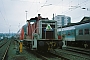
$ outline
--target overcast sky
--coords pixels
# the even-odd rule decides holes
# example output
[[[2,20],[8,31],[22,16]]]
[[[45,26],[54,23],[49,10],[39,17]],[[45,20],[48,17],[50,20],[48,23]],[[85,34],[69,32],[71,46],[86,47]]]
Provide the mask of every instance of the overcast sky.
[[[52,19],[53,15],[53,13],[56,15],[63,15],[70,16],[71,18],[71,22],[74,23],[78,22],[85,16],[90,16],[90,0],[0,0],[0,33],[6,33],[7,31],[7,34],[10,30],[10,33],[16,33],[26,22],[26,12],[24,11],[28,11],[27,14],[27,19],[29,19],[33,17],[37,16],[38,13],[40,13],[42,17],[46,18],[47,17],[50,19]],[[86,8],[87,9],[82,9],[82,8]]]

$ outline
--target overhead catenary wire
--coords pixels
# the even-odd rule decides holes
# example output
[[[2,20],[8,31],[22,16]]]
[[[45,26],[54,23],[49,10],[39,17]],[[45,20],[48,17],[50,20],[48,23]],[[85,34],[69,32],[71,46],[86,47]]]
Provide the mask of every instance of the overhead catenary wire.
[[[77,6],[73,9],[69,9],[60,13],[60,14],[64,14],[69,13],[77,9],[77,8],[81,8],[86,4],[88,4],[86,3],[90,0],[85,0],[82,2],[78,1],[78,4],[74,6]],[[69,7],[73,6],[70,4],[74,1],[73,0],[69,2]],[[48,14],[51,10],[51,9],[47,12]],[[62,0],[62,1],[63,1],[64,0]],[[54,6],[54,8],[55,8],[55,7]]]
[[[35,0],[31,3],[31,4],[29,8],[29,12],[30,11]]]
[[[81,8],[82,6],[85,5],[84,3],[88,2],[89,0],[85,0],[85,1],[80,3],[80,4],[76,5],[76,7],[73,6],[71,6],[72,7],[72,9],[70,9],[68,11],[64,11],[64,13],[70,13],[71,11],[74,11],[75,9],[77,9],[77,8]],[[81,5],[82,4],[82,5]]]
[[[54,14],[53,10],[54,12],[55,6],[59,6],[59,4],[62,4],[61,6],[62,8],[62,12],[63,14],[63,0],[59,0],[61,1],[55,5],[54,4],[50,3],[53,4],[49,6],[52,6],[53,5],[54,7],[48,10],[49,11],[45,13],[46,16],[49,15],[50,12],[53,12]],[[48,1],[47,0],[47,2],[48,2]],[[71,2],[72,2],[72,1],[71,0]],[[44,6],[43,5],[43,7],[44,7]],[[55,13],[55,14],[56,14],[57,13]]]
[[[67,13],[74,11],[79,8],[82,9],[84,5],[85,6],[89,0],[86,0],[77,5],[81,6],[82,7],[78,7],[68,11],[69,12],[64,12]],[[81,15],[80,13],[78,17],[74,17],[73,19],[78,19],[76,18],[82,17],[83,17],[83,16],[81,17],[82,16]],[[85,7],[84,6],[84,8],[85,8]],[[84,15],[85,17],[85,14]]]
[[[0,12],[1,14],[4,21],[5,21],[5,22],[7,26],[9,24],[7,23],[5,18],[1,11]]]
[[[3,0],[1,0],[2,5],[3,9],[3,10],[2,12],[0,8],[0,12],[3,19],[5,22],[4,26],[8,26],[6,27],[10,28],[10,23],[8,21],[6,11],[4,5]],[[4,10],[4,14],[3,12]],[[3,25],[2,24],[2,26],[3,26]]]
[[[40,8],[35,12],[34,16],[40,11],[42,7],[40,6]],[[47,2],[47,0],[46,0],[44,4],[42,6],[44,6]]]
[[[53,10],[56,8],[54,7],[50,9],[49,8],[48,12],[44,13],[47,15],[50,15],[47,13],[50,13],[52,11],[54,14]],[[52,6],[59,6],[57,5],[62,4],[62,7],[61,5],[62,9],[63,9],[63,3],[62,3],[63,1],[64,0],[60,0],[60,2],[56,5],[55,5],[51,3],[52,5],[50,6],[54,5]],[[47,0],[47,2],[48,2],[48,1]],[[44,6],[43,5],[43,7],[44,7]],[[55,12],[55,14],[56,14],[56,13]]]
[[[3,19],[7,25],[8,25],[8,24],[5,17],[0,9],[1,16],[2,14]],[[4,13],[6,13],[4,6],[3,1],[1,0],[4,11]],[[7,14],[5,14],[5,15],[6,15]]]
[[[56,7],[51,8],[49,11],[48,9],[48,12],[44,13],[47,15],[49,15],[47,14],[55,8]],[[58,3],[59,5],[62,1],[62,0]],[[54,6],[53,4],[51,3],[53,6]],[[54,15],[54,12],[53,13]]]
[[[3,2],[3,0],[1,0],[2,2],[3,7],[5,15],[4,17],[3,15],[4,19],[8,25],[10,24],[8,21],[8,20],[6,12],[5,6]],[[5,18],[5,16],[6,16],[6,17]],[[6,20],[7,20],[7,21],[6,21]]]

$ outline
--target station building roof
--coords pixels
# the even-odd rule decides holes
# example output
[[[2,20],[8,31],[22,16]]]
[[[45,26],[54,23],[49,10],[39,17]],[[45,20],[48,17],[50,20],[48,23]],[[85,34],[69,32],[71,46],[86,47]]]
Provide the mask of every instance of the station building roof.
[[[90,22],[90,17],[85,17],[79,22],[87,22],[85,21]]]

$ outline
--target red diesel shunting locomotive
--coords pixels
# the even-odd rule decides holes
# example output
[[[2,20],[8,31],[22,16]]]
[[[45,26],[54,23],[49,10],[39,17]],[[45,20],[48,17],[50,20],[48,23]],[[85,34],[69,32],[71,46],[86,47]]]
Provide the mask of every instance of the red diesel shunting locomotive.
[[[28,23],[22,27],[21,34],[20,36],[23,36],[24,33],[24,36],[23,41],[24,45],[28,47],[32,50],[44,50],[45,51],[53,49],[62,48],[63,42],[62,44],[62,40],[58,39],[57,28],[57,21],[53,20],[50,20],[46,18],[42,18],[40,15],[39,13],[39,17],[32,18],[29,20],[27,20]],[[29,24],[32,22],[35,22],[33,24]]]

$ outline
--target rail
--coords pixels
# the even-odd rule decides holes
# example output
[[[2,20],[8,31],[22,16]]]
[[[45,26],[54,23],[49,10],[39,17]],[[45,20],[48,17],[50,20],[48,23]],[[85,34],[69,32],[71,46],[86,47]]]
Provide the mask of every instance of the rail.
[[[8,50],[11,42],[11,40],[6,42],[4,43],[6,44],[1,45],[0,52],[1,50],[0,59],[1,60],[5,60],[5,59],[7,55]]]
[[[66,50],[78,53],[86,55],[90,55],[90,50],[88,50],[77,48],[73,47],[75,48],[71,47],[68,47],[64,50]]]

